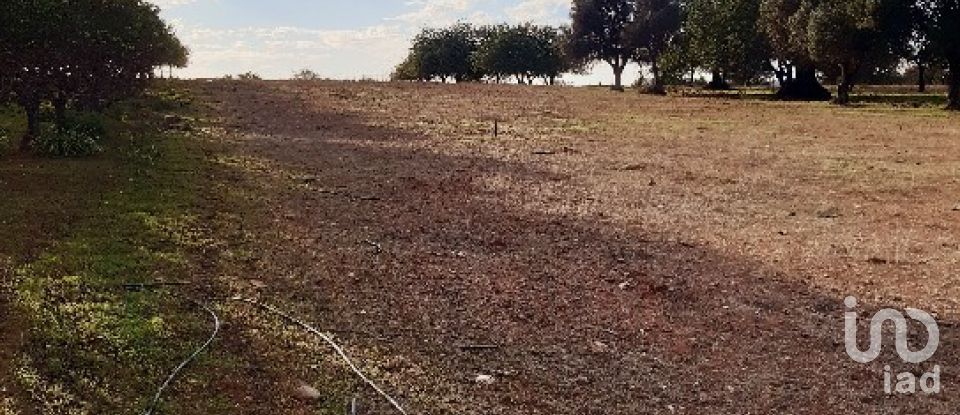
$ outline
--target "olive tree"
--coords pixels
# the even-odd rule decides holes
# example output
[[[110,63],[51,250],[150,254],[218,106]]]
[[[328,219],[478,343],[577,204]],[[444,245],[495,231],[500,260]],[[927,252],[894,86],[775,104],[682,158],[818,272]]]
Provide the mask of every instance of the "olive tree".
[[[937,55],[945,62],[949,70],[948,81],[949,88],[947,109],[960,110],[960,0],[930,0],[929,6],[930,10],[929,34],[932,47]]]
[[[40,109],[43,102],[52,102],[57,114],[56,121],[62,126],[65,108],[70,104],[89,109],[98,109],[115,100],[129,95],[144,87],[159,65],[182,66],[186,64],[187,51],[159,16],[159,8],[140,0],[76,0],[67,2],[54,0],[10,0],[4,4],[4,13],[0,13],[0,80],[3,96],[21,105],[27,116],[28,129],[21,143],[22,148],[27,148],[40,131]]]
[[[758,24],[760,8],[760,0],[690,0],[686,3],[684,30],[689,37],[691,52],[695,54],[698,60],[714,76],[708,87],[715,89],[729,89],[727,78],[736,78],[743,81],[749,81],[759,76],[768,67],[769,53],[764,37],[760,35]]]
[[[679,32],[682,22],[679,0],[638,0],[637,2],[634,21],[627,27],[627,37],[635,53],[634,59],[639,62],[650,64],[653,82],[650,88],[650,92],[663,95],[666,91],[662,81],[661,72],[661,59]]]
[[[806,27],[805,45],[811,57],[828,71],[835,67],[838,78],[838,94],[834,102],[847,105],[853,87],[865,70],[871,69],[895,56],[906,56],[913,28],[914,4],[903,0],[820,0],[816,6],[811,7]]]
[[[426,29],[416,36],[412,50],[412,54],[417,60],[415,65],[421,79],[440,79],[443,83],[451,79],[459,82],[475,80],[480,79],[472,64],[472,56],[476,50],[477,44],[476,32],[471,25],[464,24],[458,24],[447,28],[439,29]]]
[[[762,0],[760,8],[760,31],[765,37],[770,47],[771,57],[777,64],[775,72],[780,84],[777,97],[783,100],[828,101],[833,96],[821,83],[817,76],[816,62],[811,58],[806,46],[807,26],[811,4],[803,0]]]
[[[608,63],[614,72],[615,80],[614,89],[623,90],[622,76],[626,67],[636,54],[636,47],[628,39],[626,31],[634,16],[635,2],[631,0],[573,0],[571,13],[572,21],[570,43],[571,56],[574,60],[583,62],[600,61]]]

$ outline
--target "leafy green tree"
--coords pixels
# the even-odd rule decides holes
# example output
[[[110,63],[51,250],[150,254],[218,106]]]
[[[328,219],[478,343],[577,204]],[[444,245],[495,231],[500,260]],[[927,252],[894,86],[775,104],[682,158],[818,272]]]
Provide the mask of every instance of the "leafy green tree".
[[[156,68],[163,65],[185,66],[187,51],[159,16],[159,8],[140,0],[10,0],[4,3],[4,12],[0,14],[0,86],[2,95],[24,107],[28,120],[27,132],[21,143],[21,148],[27,148],[40,131],[40,109],[43,102],[51,102],[56,109],[58,124],[63,127],[65,108],[72,103],[80,108],[98,109],[109,103],[139,90],[151,79]]]
[[[912,34],[915,4],[901,0],[820,0],[816,6],[811,8],[806,33],[806,47],[813,59],[829,72],[829,68],[836,68],[839,81],[836,103],[847,104],[853,87],[864,72],[875,69],[893,57],[907,56],[908,44]]]
[[[760,34],[758,24],[760,8],[760,0],[689,0],[686,6],[686,18],[684,30],[689,36],[691,49],[703,66],[712,73],[713,77],[709,87],[715,89],[728,89],[727,77],[747,82],[760,76],[769,66],[769,50],[764,38]]]
[[[635,54],[634,59],[639,62],[650,64],[653,79],[653,83],[650,87],[650,93],[665,94],[666,90],[662,83],[661,70],[661,59],[673,40],[679,32],[682,22],[679,0],[638,0],[636,4],[635,17],[633,21],[627,28],[627,37]]]
[[[539,52],[537,41],[531,26],[516,26],[498,25],[485,28],[477,49],[472,58],[473,63],[477,71],[495,79],[498,83],[505,78],[516,77],[518,83],[526,83],[528,78],[532,77],[534,68],[534,62]]]
[[[451,27],[437,30],[433,29],[425,29],[414,39],[413,54],[417,59],[417,68],[422,79],[440,79],[443,83],[451,79],[458,82],[479,80],[481,76],[475,71],[472,62],[472,56],[476,49],[478,43],[475,30],[469,24],[458,24]]]
[[[930,20],[929,33],[931,44],[936,54],[942,58],[949,70],[948,79],[949,88],[947,108],[951,110],[960,110],[960,0],[930,0]]]
[[[547,84],[553,85],[562,74],[570,72],[578,73],[583,71],[582,65],[580,65],[569,56],[567,47],[571,34],[570,28],[565,26],[557,28],[548,26],[536,26],[534,30],[538,52],[535,57],[533,71],[535,75],[544,79]]]
[[[806,47],[806,30],[811,4],[802,0],[763,0],[761,4],[759,26],[770,47],[771,57],[777,64],[775,71],[780,84],[776,97],[786,100],[829,101],[833,96],[820,82],[817,76],[817,68]]]
[[[526,24],[516,26],[500,25],[481,28],[479,37],[480,41],[472,59],[476,71],[499,82],[506,77],[515,77],[519,83],[530,83],[537,78],[543,78],[546,83],[553,84],[560,75],[572,69],[565,53],[566,29]]]
[[[40,134],[40,107],[43,100],[53,92],[54,83],[49,70],[57,61],[58,44],[61,39],[55,27],[61,20],[57,2],[50,0],[39,0],[29,1],[8,1],[4,6],[4,12],[0,14],[0,75],[4,96],[24,108],[27,118],[27,132],[22,141],[22,148],[28,147],[31,140]]]
[[[931,37],[932,24],[934,19],[933,13],[935,3],[931,0],[917,0],[916,15],[913,38],[911,42],[910,54],[908,59],[913,65],[914,72],[905,77],[915,81],[918,87],[918,92],[924,93],[929,80],[927,71],[932,69],[939,63],[937,61],[939,57],[936,53]]]
[[[420,59],[419,54],[414,50],[411,51],[404,60],[396,67],[391,75],[391,80],[396,81],[426,81],[420,69]]]
[[[571,13],[572,21],[570,44],[570,55],[573,60],[582,62],[603,61],[609,64],[614,72],[615,80],[614,89],[623,90],[622,75],[625,68],[636,54],[635,46],[628,41],[626,31],[633,19],[636,4],[631,0],[574,0]]]
[[[692,51],[689,35],[682,31],[677,34],[664,53],[661,59],[662,72],[661,77],[664,78],[664,83],[688,84],[692,85],[695,81],[695,77],[698,69],[702,66],[698,58]]]

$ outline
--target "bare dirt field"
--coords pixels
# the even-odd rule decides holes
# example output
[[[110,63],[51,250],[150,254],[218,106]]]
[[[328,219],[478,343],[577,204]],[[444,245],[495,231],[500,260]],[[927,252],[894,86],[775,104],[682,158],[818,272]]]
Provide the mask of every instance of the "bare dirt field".
[[[820,104],[649,97],[595,89],[314,82],[197,82],[188,85],[215,123],[208,132],[219,140],[211,154],[219,166],[209,196],[218,213],[211,221],[225,237],[217,267],[223,289],[286,307],[334,334],[412,413],[503,414],[834,414],[955,413],[960,406],[960,329],[960,118],[935,111],[872,106],[841,108]],[[314,413],[309,404],[285,398],[301,380],[343,397],[358,396],[367,413],[390,413],[377,397],[352,380],[327,350],[296,334],[281,338],[264,335],[278,324],[241,306],[229,306],[232,318],[270,365],[271,377],[285,380],[243,406],[250,413]],[[848,294],[860,298],[862,316],[884,306],[921,308],[937,314],[942,338],[939,352],[925,364],[906,365],[887,347],[882,358],[866,366],[852,361],[844,351],[843,300]],[[936,364],[943,367],[943,394],[888,396],[883,391],[883,367],[920,374]],[[913,330],[915,348],[926,340],[921,331]]]

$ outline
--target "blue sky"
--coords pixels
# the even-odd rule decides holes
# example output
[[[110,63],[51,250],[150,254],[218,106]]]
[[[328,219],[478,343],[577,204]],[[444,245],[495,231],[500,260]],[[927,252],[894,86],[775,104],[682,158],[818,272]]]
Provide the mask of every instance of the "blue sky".
[[[231,0],[151,0],[161,8],[163,17],[174,26],[178,34],[191,50],[191,65],[177,73],[183,77],[214,77],[251,71],[272,79],[287,78],[298,69],[307,68],[327,77],[342,79],[374,78],[385,80],[394,65],[404,58],[414,34],[422,27],[445,25],[459,21],[476,23],[529,22],[548,24],[562,24],[568,21],[570,0]],[[580,84],[612,81],[608,68],[598,67],[594,75],[567,77],[567,81]]]

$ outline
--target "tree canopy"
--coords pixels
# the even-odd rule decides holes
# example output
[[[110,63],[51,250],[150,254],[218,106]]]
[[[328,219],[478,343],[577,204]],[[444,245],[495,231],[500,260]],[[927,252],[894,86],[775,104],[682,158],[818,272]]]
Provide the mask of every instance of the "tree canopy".
[[[638,0],[635,9],[635,17],[626,30],[627,41],[631,45],[630,49],[634,51],[633,59],[638,62],[649,63],[653,77],[653,82],[650,88],[651,92],[662,94],[666,92],[662,83],[660,62],[662,58],[680,31],[682,20],[680,4],[679,0]]]
[[[906,56],[913,31],[915,4],[901,0],[806,0],[804,7],[810,11],[806,26],[806,35],[801,41],[811,58],[828,74],[835,74],[839,82],[837,103],[849,103],[849,94],[853,86],[864,72]]]
[[[714,75],[710,86],[719,89],[727,89],[727,77],[743,82],[748,82],[760,77],[769,66],[769,47],[765,37],[760,34],[760,0],[689,0],[687,6],[684,28],[691,41],[691,50],[701,64]]]
[[[921,0],[921,9],[928,11],[929,25],[927,34],[930,38],[931,46],[935,55],[941,57],[946,63],[949,69],[949,79],[948,108],[954,110],[960,110],[960,0]]]
[[[924,86],[926,70],[946,69],[951,109],[960,109],[960,0],[572,0],[570,28],[554,28],[529,24],[474,27],[463,24],[441,29],[427,29],[417,36],[409,56],[396,68],[392,78],[406,80],[501,81],[512,78],[523,84],[540,77],[550,83],[565,72],[577,71],[594,62],[605,62],[614,70],[614,89],[622,89],[622,74],[630,62],[648,66],[654,77],[649,92],[665,93],[664,82],[693,82],[698,72],[712,74],[711,88],[727,88],[730,81],[742,84],[778,82],[777,98],[791,100],[829,100],[833,96],[820,82],[838,81],[836,103],[847,103],[853,87],[860,82],[887,82],[906,79],[905,70],[912,70],[910,77]]]
[[[445,82],[451,79],[460,82],[488,79],[499,82],[513,77],[520,83],[530,83],[535,79],[540,78],[551,84],[562,74],[576,69],[567,56],[566,49],[569,29],[528,24],[520,25],[501,25],[474,27],[462,23],[451,27],[439,29],[425,29],[417,36],[408,55],[395,69],[392,75],[393,80],[438,80]]]
[[[622,89],[622,74],[628,64],[637,54],[637,44],[628,40],[627,30],[634,18],[636,3],[632,0],[573,0],[571,13],[572,23],[570,42],[570,50],[572,59],[580,61],[602,61],[610,64],[615,76],[615,89]]]
[[[40,105],[44,101],[52,102],[57,109],[59,119],[65,107],[72,104],[92,109],[100,108],[111,101],[134,92],[152,77],[155,68],[162,65],[186,66],[188,51],[173,34],[172,30],[159,16],[159,10],[149,3],[139,0],[76,0],[67,2],[54,0],[11,0],[5,3],[5,11],[0,16],[0,84],[4,97],[22,105],[28,116],[28,132],[22,143],[24,147],[38,134]]]

